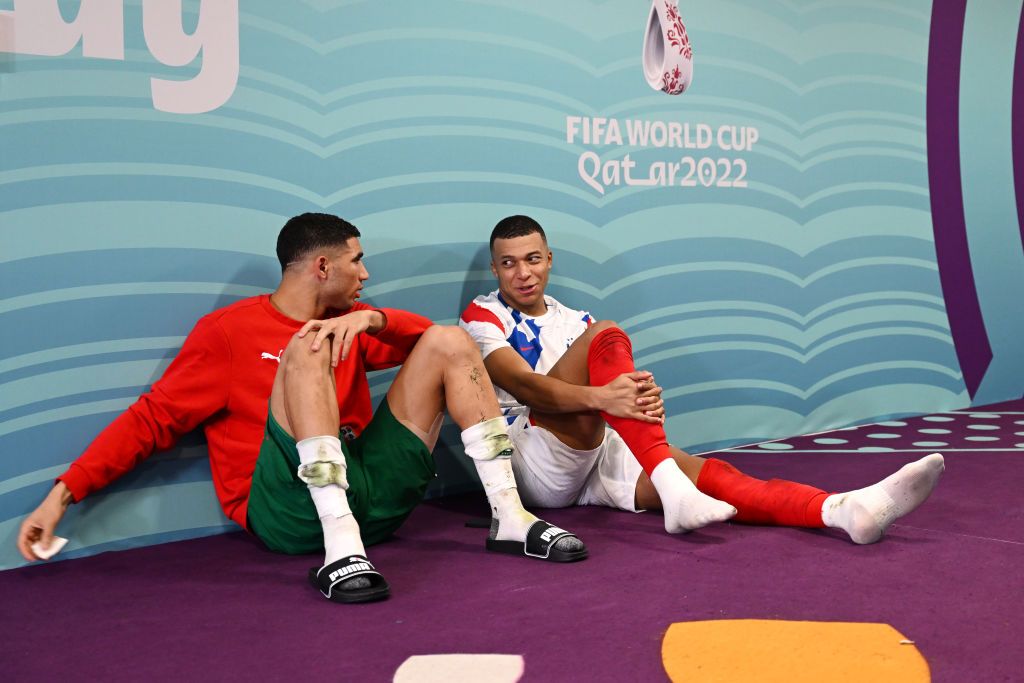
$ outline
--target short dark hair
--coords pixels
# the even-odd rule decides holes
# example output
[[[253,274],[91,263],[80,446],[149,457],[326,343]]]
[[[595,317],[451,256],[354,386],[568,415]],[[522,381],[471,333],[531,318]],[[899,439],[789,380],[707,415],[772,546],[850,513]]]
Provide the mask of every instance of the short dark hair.
[[[546,245],[547,242],[546,235],[542,227],[536,220],[524,215],[513,215],[505,218],[498,222],[492,231],[490,238],[489,245],[490,250],[493,251],[493,246],[496,239],[508,239],[525,236],[536,233],[539,233]]]
[[[355,226],[338,216],[322,213],[304,213],[288,220],[279,233],[276,249],[282,272],[291,264],[301,260],[315,250],[332,247],[343,247],[352,237],[360,237],[360,232]]]

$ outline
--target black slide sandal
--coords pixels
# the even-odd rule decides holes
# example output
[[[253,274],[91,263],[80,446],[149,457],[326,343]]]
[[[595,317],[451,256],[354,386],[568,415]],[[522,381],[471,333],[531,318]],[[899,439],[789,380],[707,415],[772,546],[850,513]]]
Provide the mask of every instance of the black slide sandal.
[[[525,542],[506,540],[487,539],[485,548],[490,551],[521,556],[562,563],[579,561],[587,558],[588,552],[585,547],[575,551],[563,551],[554,547],[558,540],[567,537],[579,538],[573,534],[541,520],[537,520],[530,528]]]
[[[323,567],[310,569],[308,577],[311,584],[320,591],[325,598],[337,603],[352,604],[382,600],[388,597],[390,591],[388,583],[368,559],[360,555],[353,555],[341,559]],[[336,586],[345,581],[359,576],[368,578],[371,586],[344,590]]]

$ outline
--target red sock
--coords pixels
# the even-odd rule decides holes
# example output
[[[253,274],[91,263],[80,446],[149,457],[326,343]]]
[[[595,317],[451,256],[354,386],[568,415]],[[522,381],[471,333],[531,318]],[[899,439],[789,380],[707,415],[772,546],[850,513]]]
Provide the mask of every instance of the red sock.
[[[696,484],[698,490],[710,496],[733,505],[739,513],[732,519],[742,522],[757,524],[819,528],[824,527],[821,513],[823,502],[829,494],[822,490],[808,485],[777,479],[765,481],[746,475],[729,463],[718,459],[707,459],[701,469]]]
[[[623,330],[612,326],[595,335],[588,349],[588,367],[591,386],[604,386],[620,375],[635,371],[630,340]],[[623,439],[648,475],[664,460],[672,456],[663,427],[659,424],[643,422],[635,419],[615,417],[602,411],[602,417]]]

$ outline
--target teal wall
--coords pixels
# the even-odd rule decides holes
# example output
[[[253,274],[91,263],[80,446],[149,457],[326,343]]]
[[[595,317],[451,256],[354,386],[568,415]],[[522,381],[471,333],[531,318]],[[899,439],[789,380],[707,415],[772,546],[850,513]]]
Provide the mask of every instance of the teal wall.
[[[261,0],[205,2],[91,0],[0,0],[0,569],[21,563],[12,543],[21,520],[95,434],[158,377],[197,318],[215,308],[275,286],[274,239],[286,217],[311,209],[338,213],[362,229],[369,270],[368,300],[452,323],[469,298],[492,288],[484,242],[495,221],[511,213],[530,213],[547,227],[556,258],[550,294],[624,326],[633,337],[637,365],[653,370],[666,391],[669,435],[676,444],[698,451],[915,413],[935,412],[1016,397],[1024,391],[1023,267],[1011,128],[1021,2],[961,2],[952,19],[927,2],[686,2],[681,10],[694,50],[694,81],[681,96],[650,89],[639,65],[649,5],[641,2]],[[169,452],[157,455],[108,491],[72,508],[59,531],[72,539],[63,557],[229,530],[213,496],[201,434]],[[630,142],[627,127],[640,122],[670,124],[713,132],[709,147],[683,149]],[[474,485],[449,426],[434,494]],[[961,220],[943,231],[933,214],[939,179],[963,190]],[[947,264],[936,245],[962,233],[971,245],[966,275]],[[959,97],[959,119],[930,123],[937,82]],[[673,185],[626,185],[622,164],[628,154],[633,180],[658,174],[657,164],[680,164]],[[930,134],[951,134],[960,174],[930,159]],[[598,118],[616,121],[624,140],[584,139],[581,126]],[[757,133],[748,149],[723,149],[715,135],[723,127]],[[935,34],[946,27],[964,44],[941,65]],[[977,308],[984,345],[956,327]],[[609,164],[600,192],[585,179],[594,163]],[[381,396],[393,374],[383,372],[372,384]]]

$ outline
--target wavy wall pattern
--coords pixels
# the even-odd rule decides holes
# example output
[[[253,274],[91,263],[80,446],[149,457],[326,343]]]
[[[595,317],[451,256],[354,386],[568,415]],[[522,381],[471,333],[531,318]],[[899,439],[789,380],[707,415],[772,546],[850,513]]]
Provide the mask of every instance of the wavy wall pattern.
[[[163,67],[147,52],[138,0],[125,3],[125,61],[83,59],[80,47],[62,57],[0,55],[0,465],[0,568],[19,564],[11,543],[20,520],[96,433],[159,375],[198,316],[275,285],[274,238],[287,216],[311,209],[339,213],[360,225],[369,255],[369,300],[452,322],[468,299],[492,287],[483,243],[496,219],[527,211],[548,227],[556,258],[551,294],[623,325],[634,336],[638,363],[654,371],[666,389],[670,436],[684,448],[703,450],[899,415],[961,408],[970,402],[951,330],[932,220],[935,197],[930,191],[928,97],[933,8],[928,2],[702,3],[683,11],[698,55],[694,85],[682,98],[651,91],[640,74],[639,53],[646,6],[632,3],[460,2],[438,4],[358,1],[245,2],[240,17],[240,76],[228,103],[206,114],[184,116],[155,111],[149,98],[148,78],[185,78],[199,67]],[[575,161],[589,147],[564,141],[566,115],[687,121],[756,126],[761,140],[749,154],[749,188],[618,188],[601,197],[579,180]],[[195,434],[173,451],[155,456],[104,494],[75,507],[60,529],[73,540],[63,557],[223,531],[230,528],[213,499],[201,436]],[[438,493],[475,485],[456,453],[440,453]],[[605,161],[630,156],[645,165],[678,151],[623,147],[597,149]],[[195,28],[200,3],[185,1],[184,27]],[[381,373],[371,385],[382,396],[393,373]],[[459,440],[447,427],[443,439],[452,452]],[[78,3],[61,2],[65,18],[73,17]]]

